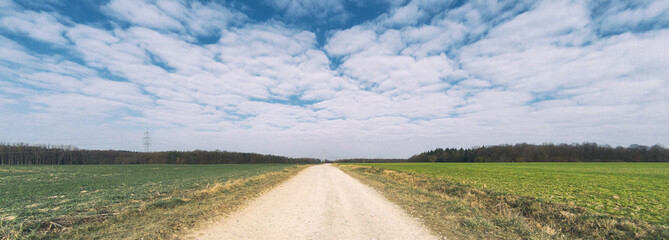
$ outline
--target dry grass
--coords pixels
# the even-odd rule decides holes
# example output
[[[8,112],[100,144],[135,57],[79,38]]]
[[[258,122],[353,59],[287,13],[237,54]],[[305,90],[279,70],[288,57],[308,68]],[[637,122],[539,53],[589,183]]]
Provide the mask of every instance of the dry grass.
[[[80,232],[74,231],[65,238],[86,239],[93,238],[116,239],[176,239],[193,229],[226,215],[241,207],[250,200],[258,196],[293,176],[306,167],[300,166],[285,171],[273,172],[249,178],[239,179],[217,184],[192,194],[192,199],[186,199],[172,198],[155,203],[145,211],[134,211],[123,214],[101,224],[89,226]]]
[[[428,228],[446,238],[453,239],[572,239],[576,238],[587,239],[669,239],[669,227],[655,226],[641,221],[596,214],[573,205],[550,202],[535,198],[518,196],[480,189],[458,183],[423,175],[403,173],[392,170],[364,166],[346,165],[336,165],[341,169],[380,191],[390,200],[400,205],[413,216],[421,219]]]
[[[258,196],[293,176],[307,166],[296,166],[280,171],[276,171],[251,177],[236,179],[214,184],[203,189],[191,191],[177,191],[169,195],[158,193],[149,201],[142,201],[138,207],[126,209],[120,212],[112,212],[76,218],[68,216],[41,223],[40,230],[29,235],[14,231],[0,232],[0,239],[14,239],[25,238],[48,239],[54,238],[69,239],[178,239],[191,229],[230,213],[242,206],[249,200]]]

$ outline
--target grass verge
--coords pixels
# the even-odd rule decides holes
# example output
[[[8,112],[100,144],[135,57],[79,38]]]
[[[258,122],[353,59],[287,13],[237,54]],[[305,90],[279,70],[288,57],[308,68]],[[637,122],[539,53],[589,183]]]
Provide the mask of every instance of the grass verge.
[[[247,177],[240,177],[210,185],[204,188],[181,189],[165,194],[157,193],[149,199],[133,200],[114,204],[126,206],[122,207],[111,205],[96,210],[94,215],[84,216],[63,215],[53,218],[37,221],[23,221],[18,224],[12,224],[12,220],[4,219],[0,222],[0,239],[172,239],[179,238],[190,229],[222,215],[225,215],[237,209],[249,200],[254,198],[295,175],[307,166],[291,166],[279,171],[274,171]]]
[[[651,224],[669,226],[669,195],[666,190],[669,185],[669,163],[614,163],[605,163],[377,163],[357,164],[440,178],[468,185],[477,188],[498,191],[520,196],[530,196],[553,202],[572,203],[577,206],[585,208],[597,213],[642,220]]]
[[[345,172],[380,191],[388,199],[404,208],[409,214],[422,220],[424,224],[434,232],[448,239],[623,239],[669,239],[669,228],[649,224],[643,221],[600,214],[572,205],[546,201],[535,197],[520,196],[476,188],[468,185],[425,175],[399,172],[392,170],[367,166],[338,164],[337,166]]]

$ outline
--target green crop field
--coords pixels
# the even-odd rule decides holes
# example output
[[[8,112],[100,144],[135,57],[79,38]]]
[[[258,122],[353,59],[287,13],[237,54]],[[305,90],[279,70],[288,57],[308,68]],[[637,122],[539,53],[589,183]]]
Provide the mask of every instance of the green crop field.
[[[470,185],[479,188],[488,189],[523,196],[532,196],[548,200],[571,203],[601,213],[643,220],[653,224],[669,225],[669,163],[382,163],[370,164],[361,164],[404,172],[435,176]]]
[[[130,208],[138,208],[150,202],[155,204],[162,199],[183,195],[187,196],[195,190],[207,188],[211,184],[220,183],[230,180],[254,176],[273,171],[278,171],[294,165],[278,164],[247,164],[243,165],[227,164],[225,165],[84,165],[62,166],[0,166],[0,226],[6,231],[13,229],[41,228],[33,225],[48,223],[57,219],[85,219],[98,216],[111,215]]]

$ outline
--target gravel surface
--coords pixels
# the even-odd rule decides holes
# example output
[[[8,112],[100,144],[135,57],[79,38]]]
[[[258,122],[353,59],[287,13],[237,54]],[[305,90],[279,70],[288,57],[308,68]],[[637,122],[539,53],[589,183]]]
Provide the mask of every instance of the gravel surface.
[[[239,211],[196,232],[191,233],[187,238],[204,239],[437,239],[416,220],[407,215],[397,206],[385,199],[373,189],[359,182],[335,167],[328,165],[317,165],[304,170],[296,176],[267,193],[261,196]]]

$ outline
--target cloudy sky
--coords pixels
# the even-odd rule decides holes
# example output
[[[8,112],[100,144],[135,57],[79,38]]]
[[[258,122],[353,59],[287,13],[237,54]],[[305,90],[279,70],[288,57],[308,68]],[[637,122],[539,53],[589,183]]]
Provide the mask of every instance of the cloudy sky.
[[[0,0],[0,141],[75,145],[81,148],[143,150],[142,136],[148,125],[152,140],[151,150],[222,150],[266,153],[297,157],[339,158],[362,157],[405,157],[438,147],[468,147],[493,144],[593,142],[615,146],[669,144],[669,1],[555,1],[325,0],[192,1],[188,0],[114,0],[106,1]]]

